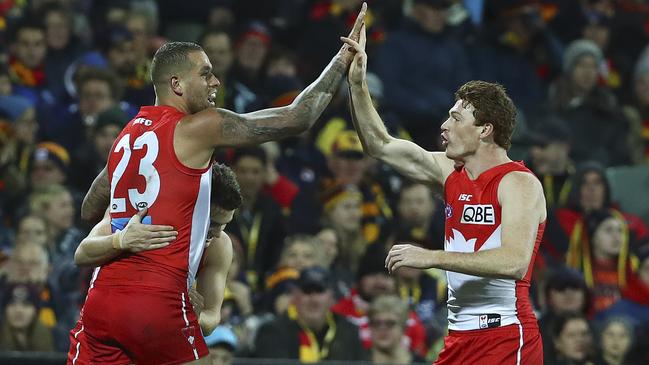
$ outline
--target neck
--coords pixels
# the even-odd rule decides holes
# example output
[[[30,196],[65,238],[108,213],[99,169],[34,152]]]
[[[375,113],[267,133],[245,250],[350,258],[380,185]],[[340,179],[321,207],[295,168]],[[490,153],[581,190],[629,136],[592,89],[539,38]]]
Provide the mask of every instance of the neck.
[[[19,330],[15,329],[12,329],[14,338],[19,348],[27,348],[28,341],[27,332],[27,331],[23,329]]]
[[[611,259],[612,257],[603,252],[595,247],[593,247],[593,257],[601,261],[603,261]]]
[[[315,332],[319,332],[323,330],[326,326],[327,325],[327,321],[326,317],[322,317],[324,318],[319,318],[316,320],[312,321],[309,323],[305,323],[308,328],[312,331]]]
[[[171,99],[173,98],[163,95],[157,95],[155,101],[154,106],[160,106],[164,105],[173,107],[178,110],[185,114],[191,114],[189,109],[185,102],[181,100],[175,99]]]
[[[376,347],[372,347],[372,360],[373,364],[396,364],[394,365],[410,364],[412,359],[410,353],[401,346],[397,345],[398,346],[388,349],[381,349]]]
[[[483,172],[491,168],[512,161],[507,155],[506,150],[494,144],[486,144],[481,146],[475,154],[467,157],[464,161],[464,166],[470,178],[473,180],[477,179]]]
[[[614,354],[605,354],[601,355],[608,365],[621,365],[623,362],[623,356],[619,356]]]
[[[250,210],[252,210],[253,209],[257,199],[257,194],[247,194],[248,195],[245,195],[243,201],[242,199],[242,203],[245,209]]]

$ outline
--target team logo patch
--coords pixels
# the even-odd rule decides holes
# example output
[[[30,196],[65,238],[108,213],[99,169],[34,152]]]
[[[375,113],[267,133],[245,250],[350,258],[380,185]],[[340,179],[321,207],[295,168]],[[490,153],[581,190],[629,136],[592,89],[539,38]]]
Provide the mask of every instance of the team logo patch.
[[[466,224],[491,225],[495,225],[495,214],[494,210],[493,205],[489,204],[487,205],[464,205],[460,222]]]
[[[497,314],[485,314],[479,316],[479,327],[480,329],[489,328],[500,327],[501,323],[501,315]]]
[[[453,215],[453,210],[451,205],[447,203],[446,205],[445,203],[445,215],[447,219],[451,218]]]
[[[190,326],[185,328],[184,329],[183,327],[182,332],[184,336],[190,345],[190,346],[195,347],[196,338],[195,335],[195,328],[194,326]]]

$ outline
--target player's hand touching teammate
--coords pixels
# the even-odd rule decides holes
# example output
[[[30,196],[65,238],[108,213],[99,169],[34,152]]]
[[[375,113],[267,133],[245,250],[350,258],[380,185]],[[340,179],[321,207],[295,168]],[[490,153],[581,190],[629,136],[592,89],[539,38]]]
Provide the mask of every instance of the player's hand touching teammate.
[[[361,84],[364,80],[366,76],[367,64],[367,55],[365,51],[366,41],[366,33],[365,24],[363,23],[360,28],[360,33],[358,38],[358,42],[351,37],[341,37],[342,40],[355,52],[353,60],[350,65],[350,69],[348,73],[348,82],[351,84]]]
[[[147,208],[141,210],[130,219],[124,229],[113,237],[113,248],[134,253],[162,248],[167,246],[176,239],[178,232],[171,226],[142,224],[141,220],[146,216]]]

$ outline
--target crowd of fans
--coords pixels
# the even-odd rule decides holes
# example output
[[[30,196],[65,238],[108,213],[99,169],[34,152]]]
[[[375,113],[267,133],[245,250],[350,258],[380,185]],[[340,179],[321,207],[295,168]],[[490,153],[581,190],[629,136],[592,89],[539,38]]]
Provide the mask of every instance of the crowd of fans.
[[[614,191],[606,170],[626,165],[649,170],[649,48],[649,4],[640,0],[368,0],[369,89],[390,131],[432,150],[439,150],[439,130],[459,85],[474,78],[502,83],[519,109],[511,156],[524,160],[542,181],[548,206],[547,230],[537,256],[531,293],[543,336],[546,364],[649,364],[649,218],[628,211],[612,198],[623,194],[648,195],[649,191]],[[186,1],[162,0],[0,0],[0,351],[68,351],[68,335],[85,297],[92,268],[76,267],[72,256],[90,227],[79,219],[80,201],[103,166],[117,134],[141,106],[155,103],[148,69],[154,51],[167,40],[195,41],[204,48],[221,83],[217,104],[240,113],[288,104],[320,72],[341,44],[339,36],[348,33],[362,0],[218,0]],[[243,205],[225,230],[233,240],[235,251],[222,310],[222,325],[206,338],[215,364],[228,364],[233,356],[294,359],[305,363],[323,360],[363,360],[378,364],[407,364],[435,360],[446,333],[446,277],[443,271],[403,269],[389,276],[383,264],[387,250],[396,242],[414,242],[431,249],[444,248],[444,207],[439,188],[412,183],[366,155],[351,124],[346,84],[342,86],[316,127],[299,137],[250,148],[220,151],[217,159],[234,168],[243,193]]]

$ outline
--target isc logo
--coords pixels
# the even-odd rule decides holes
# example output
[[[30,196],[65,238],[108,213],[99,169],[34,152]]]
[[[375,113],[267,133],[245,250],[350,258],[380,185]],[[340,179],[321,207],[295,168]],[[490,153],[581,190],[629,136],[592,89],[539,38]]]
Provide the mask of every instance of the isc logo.
[[[490,205],[464,205],[461,218],[461,223],[470,224],[491,225],[495,225],[495,217],[493,205],[489,204]]]
[[[136,124],[142,124],[146,126],[151,126],[153,122],[152,121],[145,118],[138,118],[133,121],[134,126]]]
[[[460,194],[459,198],[457,199],[460,201],[470,201],[470,200],[472,196],[471,194]]]

